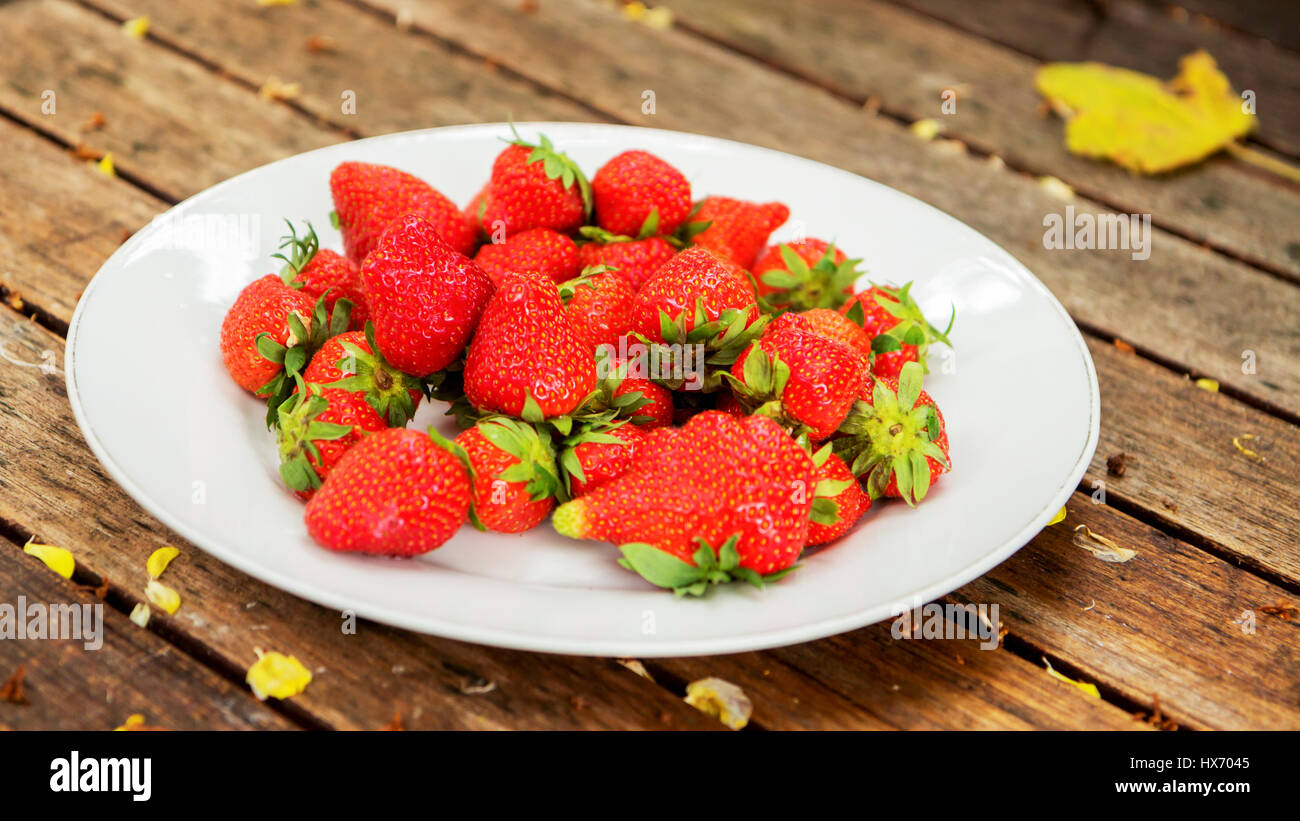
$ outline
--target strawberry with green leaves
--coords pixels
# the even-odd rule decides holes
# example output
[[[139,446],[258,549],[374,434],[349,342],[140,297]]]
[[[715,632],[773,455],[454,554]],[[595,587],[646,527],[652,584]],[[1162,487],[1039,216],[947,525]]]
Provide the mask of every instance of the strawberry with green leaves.
[[[902,366],[899,378],[879,377],[867,384],[862,395],[839,428],[839,435],[833,441],[835,451],[849,466],[853,474],[862,478],[870,498],[899,497],[913,507],[925,498],[930,488],[940,475],[951,470],[948,438],[943,417],[933,399],[922,389],[923,369],[917,362],[908,362]]]
[[[616,271],[600,266],[583,270],[581,276],[560,284],[559,293],[565,304],[565,311],[582,339],[593,350],[602,345],[617,347],[619,340],[632,329],[632,308],[636,294]]]
[[[463,376],[465,396],[478,411],[498,413],[532,422],[567,415],[579,407],[597,385],[594,350],[581,336],[566,313],[556,284],[541,273],[516,273],[507,275],[485,308],[466,356]]]
[[[566,234],[576,231],[591,213],[592,203],[590,184],[577,164],[566,155],[558,151],[545,135],[539,135],[538,143],[530,143],[522,139],[512,127],[514,138],[495,160],[479,216],[483,231],[492,236],[500,226],[509,235],[536,228],[546,228]]]
[[[733,395],[747,412],[771,417],[795,432],[806,431],[812,442],[822,441],[835,432],[863,390],[865,364],[858,354],[841,344],[813,333],[805,320],[797,314],[785,313],[767,327],[760,339],[738,357],[730,372]]]
[[[373,325],[367,325],[367,331],[352,331],[335,336],[328,340],[313,357],[303,374],[304,379],[309,383],[347,392],[366,402],[391,427],[404,427],[413,415],[423,395],[421,381],[396,369],[377,353],[373,338]]]
[[[364,399],[348,391],[308,383],[302,375],[296,375],[297,390],[293,396],[278,406],[276,430],[280,461],[280,474],[285,484],[304,500],[310,498],[346,452],[366,435],[387,429],[386,423]]]
[[[578,262],[584,268],[603,265],[615,270],[627,281],[633,292],[638,291],[642,286],[660,267],[677,254],[678,248],[661,236],[616,235],[595,226],[584,226],[579,232],[586,241],[578,246]]]
[[[494,284],[499,286],[505,274],[517,272],[537,272],[547,276],[557,283],[564,282],[578,276],[579,270],[577,245],[567,236],[546,228],[536,228],[512,234],[499,243],[489,243],[482,246],[475,257],[475,261],[488,275]]]
[[[625,473],[632,465],[637,447],[645,439],[645,433],[636,425],[624,421],[611,424],[583,425],[561,443],[560,469],[570,497],[579,498]]]
[[[622,546],[623,564],[659,586],[698,596],[711,585],[741,579],[758,585],[784,574],[795,564],[808,538],[816,470],[810,455],[771,419],[755,416],[741,420],[715,411],[705,411],[691,418],[682,429],[658,429],[647,436],[647,446],[626,473],[557,508],[552,522],[559,533],[574,538],[608,541]]]
[[[545,428],[500,416],[488,416],[457,436],[455,444],[462,449],[472,469],[474,488],[473,512],[477,523],[489,530],[506,533],[519,533],[533,528],[549,515],[562,488],[549,435]]]
[[[286,220],[291,233],[282,237],[279,254],[272,256],[285,262],[280,275],[286,285],[300,290],[314,298],[324,298],[327,310],[332,312],[338,299],[346,299],[351,303],[350,326],[354,329],[363,329],[369,317],[369,311],[361,280],[359,267],[349,259],[330,250],[320,248],[318,236],[308,221],[305,236],[299,237],[292,223]]]
[[[691,219],[695,223],[708,223],[708,227],[693,236],[693,243],[735,263],[746,270],[751,270],[760,253],[766,245],[771,233],[789,219],[789,208],[783,204],[776,202],[761,204],[725,197],[709,197],[704,199]]]
[[[951,330],[955,314],[955,310],[945,330],[941,331],[927,321],[910,293],[912,282],[898,288],[873,284],[870,288],[854,295],[839,308],[840,312],[859,325],[872,340],[872,349],[875,354],[873,372],[876,376],[898,377],[906,362],[920,362],[924,371],[926,353],[931,343],[940,342],[951,347],[947,335]]]
[[[466,465],[452,451],[450,443],[433,433],[391,428],[366,436],[346,451],[305,507],[305,523],[309,534],[320,545],[330,550],[402,557],[409,557],[429,552],[445,543],[466,520],[474,493]]]
[[[827,444],[813,454],[813,460],[816,467],[814,495],[807,546],[811,547],[831,542],[841,537],[851,529],[871,506],[871,499],[863,490],[858,481],[841,458],[833,453],[831,444]]]
[[[471,223],[453,202],[419,178],[392,167],[360,162],[343,162],[330,175],[330,187],[335,209],[334,218],[343,237],[345,254],[359,266],[379,242],[384,233],[395,220],[408,215],[418,216],[427,221],[450,247],[463,255],[471,250],[476,240],[476,233]]]
[[[832,244],[816,239],[807,239],[800,242],[785,243],[768,248],[753,265],[758,295],[766,307],[773,310],[792,310],[801,311],[816,308],[838,308],[852,292],[852,285],[862,275],[857,266],[862,260],[849,258]]]
[[[692,211],[691,186],[685,176],[671,165],[646,151],[635,150],[624,152],[612,158],[599,169],[591,181],[597,226],[613,234],[624,235],[672,234],[684,223]]]
[[[464,350],[494,289],[486,273],[473,262],[444,241],[434,225],[414,214],[395,220],[362,265],[362,278],[368,299],[378,351],[398,370],[421,379],[450,365]]]
[[[759,315],[752,285],[731,271],[710,252],[701,248],[687,248],[662,265],[637,293],[633,311],[633,330],[653,342],[665,343],[683,340],[698,326],[710,325],[708,336],[713,337],[728,332],[736,325],[743,332]],[[711,328],[720,322],[720,329]]]
[[[295,356],[304,365],[308,356],[305,352],[316,301],[306,293],[286,286],[277,275],[269,274],[245,286],[223,319],[220,337],[220,348],[224,366],[238,385],[260,397],[268,397],[276,391],[283,380],[285,352],[294,348],[304,348]]]

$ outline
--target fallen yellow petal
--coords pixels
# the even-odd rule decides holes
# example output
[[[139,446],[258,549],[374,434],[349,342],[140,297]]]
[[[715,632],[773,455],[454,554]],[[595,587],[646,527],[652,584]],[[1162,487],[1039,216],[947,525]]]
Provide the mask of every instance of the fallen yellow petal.
[[[1048,523],[1048,526],[1054,525],[1064,520],[1068,513],[1067,507],[1063,506],[1053,517]]]
[[[1078,681],[1072,679],[1055,670],[1044,656],[1042,659],[1050,676],[1064,682],[1073,685],[1086,694],[1096,699],[1101,699],[1099,691],[1095,684]]]
[[[179,550],[172,546],[165,546],[154,551],[147,560],[147,570],[151,578],[159,578],[169,565],[179,554]]]
[[[1093,533],[1085,524],[1076,526],[1073,540],[1076,545],[1087,550],[1100,560],[1113,563],[1126,563],[1137,555],[1136,551],[1128,548],[1121,547],[1109,538]]]
[[[143,38],[149,30],[151,22],[149,16],[146,15],[125,21],[122,25],[122,31],[128,36],[138,39]]]
[[[645,15],[648,9],[646,5],[638,0],[635,0],[623,6],[622,11],[623,15],[628,19],[634,21],[640,21]]]
[[[690,683],[684,700],[693,707],[719,719],[728,728],[738,730],[746,726],[752,713],[752,702],[739,686],[718,678],[710,677]]]
[[[266,100],[291,100],[297,98],[301,92],[301,84],[296,82],[282,82],[278,77],[271,75],[258,90],[259,96]]]
[[[75,569],[75,560],[72,553],[64,548],[42,544],[37,544],[30,541],[24,545],[24,552],[37,557],[49,568],[64,578],[71,579]]]
[[[1241,434],[1243,435],[1233,437],[1232,441],[1235,448],[1245,456],[1257,462],[1263,462],[1265,459],[1256,452],[1242,444],[1242,440],[1250,441],[1255,439],[1254,434]]]
[[[1215,380],[1207,378],[1200,378],[1195,381],[1195,384],[1199,387],[1210,392],[1219,392],[1219,383]]]
[[[918,138],[927,141],[931,140],[942,130],[942,126],[937,120],[931,119],[922,119],[916,121],[909,126],[909,131]]]
[[[667,6],[658,6],[647,10],[640,22],[649,27],[655,29],[664,30],[672,27],[674,19],[674,14]]]
[[[311,673],[294,657],[275,652],[264,653],[258,648],[259,659],[248,670],[246,680],[256,697],[261,700],[271,697],[278,699],[287,699],[302,692],[312,679]]]
[[[151,603],[170,614],[174,614],[182,603],[179,593],[155,580],[151,579],[146,587],[145,594]]]
[[[129,616],[130,621],[142,628],[146,628],[151,616],[151,610],[148,604],[141,602],[134,606]]]
[[[114,729],[117,731],[127,731],[143,725],[145,722],[145,717],[141,714],[131,714],[122,725]]]
[[[1065,182],[1054,176],[1047,175],[1038,178],[1037,182],[1042,189],[1055,198],[1066,201],[1073,200],[1075,193],[1073,188]]]
[[[99,161],[94,164],[97,170],[107,176],[112,177],[116,176],[115,168],[111,152],[105,154]]]

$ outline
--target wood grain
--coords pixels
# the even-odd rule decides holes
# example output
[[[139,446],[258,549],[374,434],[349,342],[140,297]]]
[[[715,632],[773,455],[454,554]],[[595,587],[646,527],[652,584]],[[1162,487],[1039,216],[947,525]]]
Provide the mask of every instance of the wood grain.
[[[902,4],[1040,59],[1058,61],[1093,60],[1138,70],[1160,77],[1174,76],[1179,57],[1198,49],[1209,50],[1236,90],[1255,90],[1261,124],[1259,140],[1293,156],[1300,155],[1300,54],[1199,20],[1176,18],[1154,4],[1132,0],[1112,0],[1095,4],[1058,0],[1002,0],[993,15],[981,5],[954,0],[895,0]]]
[[[686,5],[678,13],[684,26],[862,102],[874,97],[888,113],[910,120],[929,118],[938,121],[946,134],[982,151],[999,155],[1018,168],[1063,179],[1085,196],[1102,200],[1123,213],[1151,214],[1157,225],[1300,280],[1300,189],[1260,174],[1229,157],[1220,157],[1182,172],[1154,178],[1135,175],[1116,166],[1079,157],[1066,152],[1062,120],[1043,116],[1042,99],[1035,90],[1034,74],[1043,63],[915,13],[885,3],[856,0],[811,0],[795,6],[778,0],[729,0]],[[943,93],[955,94],[954,108],[944,109]]]
[[[1028,265],[1078,320],[1106,334],[1136,339],[1166,358],[1214,378],[1287,413],[1300,414],[1300,334],[1287,332],[1300,309],[1300,288],[1157,230],[1150,260],[1134,261],[1128,251],[1062,251],[1043,248],[1044,215],[1063,212],[1066,205],[1031,179],[914,138],[895,122],[868,115],[838,98],[778,72],[757,68],[752,60],[679,31],[660,31],[626,21],[620,14],[595,2],[545,4],[535,13],[521,16],[507,0],[453,1],[410,7],[416,25],[522,72],[630,123],[708,133],[794,152],[857,172],[930,202],[988,235]],[[1245,379],[1240,372],[1241,352],[1249,348],[1280,367],[1268,381]],[[656,91],[656,114],[642,114],[642,90]],[[1078,213],[1107,210],[1079,197],[1072,203]],[[366,0],[391,11],[402,5],[398,0]]]
[[[48,570],[40,561],[22,554],[20,546],[0,538],[0,601],[17,609],[21,595],[28,606],[100,605],[103,619],[99,647],[84,633],[83,638],[9,639],[0,641],[0,685],[23,667],[26,705],[0,700],[0,729],[29,730],[112,730],[134,714],[141,714],[148,725],[177,730],[218,729],[292,729],[295,725],[239,687],[210,671],[153,633],[139,628],[110,606],[100,604],[92,594]]]
[[[1300,8],[1294,4],[1278,3],[1271,0],[1179,0],[1178,6],[1186,15],[1193,26],[1212,27],[1222,23],[1233,29],[1262,38],[1294,51],[1300,50]],[[1166,13],[1181,21],[1184,15],[1173,9],[1166,9]],[[1158,7],[1165,4],[1155,3]]]

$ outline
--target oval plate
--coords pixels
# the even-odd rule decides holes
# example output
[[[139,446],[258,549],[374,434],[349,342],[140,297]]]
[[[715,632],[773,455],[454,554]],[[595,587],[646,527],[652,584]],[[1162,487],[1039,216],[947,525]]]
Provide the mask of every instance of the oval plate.
[[[273,436],[263,427],[264,405],[237,388],[223,369],[217,345],[222,317],[244,284],[277,268],[270,259],[286,218],[312,220],[325,247],[342,248],[330,224],[329,172],[342,160],[390,164],[420,176],[461,204],[476,194],[509,132],[505,124],[441,128],[344,143],[289,158],[237,176],[183,202],[134,235],[106,262],[83,293],[66,340],[67,391],[77,420],[96,457],[135,500],[191,543],[260,580],[313,601],[391,625],[472,642],[538,651],[609,656],[675,656],[745,651],[811,640],[876,622],[948,593],[1005,560],[1043,528],[1076,488],[1097,447],[1100,401],[1093,363],[1077,329],[1052,294],[1011,255],[969,227],[916,199],[843,170],[772,150],[690,134],[612,125],[536,123],[517,126],[526,137],[542,131],[590,173],[623,149],[641,148],[659,155],[686,173],[697,197],[710,193],[789,204],[793,217],[773,240],[804,233],[836,241],[879,282],[916,281],[912,293],[933,321],[945,320],[955,305],[954,353],[935,347],[926,386],[947,417],[953,467],[916,511],[899,502],[877,505],[850,535],[805,557],[799,570],[763,592],[742,584],[714,590],[705,599],[676,599],[617,566],[618,549],[608,544],[566,540],[545,525],[519,536],[480,533],[467,526],[441,549],[412,561],[334,554],[313,544],[302,525],[302,506],[278,481]],[[438,408],[424,407],[412,424],[452,430]]]

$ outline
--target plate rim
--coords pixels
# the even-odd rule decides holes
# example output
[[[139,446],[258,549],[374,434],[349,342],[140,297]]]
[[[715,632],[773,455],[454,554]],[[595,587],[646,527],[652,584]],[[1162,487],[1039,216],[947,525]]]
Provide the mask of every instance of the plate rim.
[[[105,259],[84,289],[70,320],[64,346],[65,387],[75,421],[95,457],[132,500],[178,535],[217,560],[279,590],[321,606],[354,613],[366,619],[413,632],[496,647],[535,652],[604,657],[681,657],[743,652],[787,646],[823,638],[878,623],[888,617],[895,603],[880,604],[841,616],[763,631],[703,639],[580,639],[450,622],[435,616],[416,616],[379,605],[358,607],[342,596],[262,566],[240,553],[230,551],[176,519],[138,486],[110,456],[86,417],[76,379],[76,348],[80,324],[105,270],[120,256],[131,255],[136,245],[144,241],[153,220],[191,206],[195,200],[212,196],[248,176],[317,152],[332,152],[360,142],[392,141],[455,131],[488,131],[509,127],[510,123],[476,123],[402,131],[336,143],[281,158],[243,172],[199,191],[162,211]],[[516,128],[536,129],[580,127],[619,132],[634,130],[741,147],[833,169],[907,198],[990,243],[1014,262],[1017,273],[1044,298],[1062,320],[1083,363],[1089,388],[1088,436],[1071,470],[1048,504],[997,549],[921,589],[904,595],[926,603],[961,587],[1010,558],[1041,531],[1077,489],[1095,454],[1100,432],[1100,394],[1095,365],[1080,329],[1054,294],[1014,254],[972,226],[925,201],[883,183],[842,168],[785,151],[692,132],[619,124],[554,121],[514,122]]]

